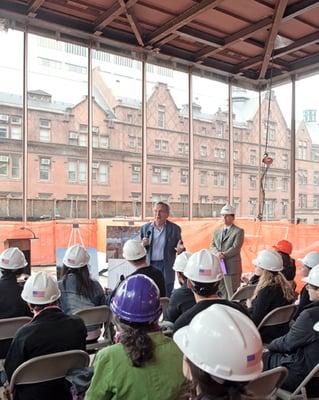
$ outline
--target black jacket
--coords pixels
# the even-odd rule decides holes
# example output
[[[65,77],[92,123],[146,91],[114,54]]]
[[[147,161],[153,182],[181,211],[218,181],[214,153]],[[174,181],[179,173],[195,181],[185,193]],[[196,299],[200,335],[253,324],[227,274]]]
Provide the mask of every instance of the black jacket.
[[[252,302],[252,306],[250,310],[251,317],[254,322],[257,326],[268,313],[278,307],[284,306],[290,304],[285,298],[283,294],[282,290],[280,286],[268,286],[260,290],[256,298]],[[268,327],[262,328],[260,332],[263,342],[268,343],[272,340],[287,333],[289,329],[289,324],[283,324],[272,327]]]
[[[6,358],[4,367],[9,381],[16,368],[24,362],[32,358],[43,355],[58,352],[76,349],[85,350],[86,346],[86,329],[82,320],[76,316],[69,316],[65,314],[58,308],[48,308],[39,313],[30,323],[19,329],[11,345]],[[38,399],[53,400],[57,399],[62,400],[69,400],[70,396],[70,392],[64,380],[65,379],[32,385],[18,385],[14,392],[14,400],[31,400]]]
[[[150,266],[145,267],[143,268],[139,268],[130,275],[129,276],[140,274],[146,275],[154,281],[158,287],[160,291],[160,297],[164,297],[166,296],[166,292],[164,278],[162,272],[159,270],[150,265]]]
[[[174,322],[184,313],[189,309],[195,305],[195,300],[194,295],[191,289],[187,288],[185,282],[180,288],[176,289],[172,292],[168,306],[164,315],[164,320]]]
[[[179,329],[185,326],[189,325],[194,316],[214,304],[221,304],[229,306],[238,310],[242,312],[247,315],[245,308],[238,303],[234,302],[224,299],[206,299],[208,300],[203,300],[197,303],[180,316],[175,322],[173,331],[175,332]]]
[[[14,274],[8,275],[2,275],[0,282],[0,319],[19,317],[24,316],[28,316],[32,317],[32,314],[26,302],[22,300],[21,295],[23,285],[18,284],[16,278]],[[0,341],[0,359],[5,358],[10,345],[11,341],[10,339]]]
[[[288,378],[284,381],[283,388],[294,391],[301,382],[316,364],[319,363],[319,334],[313,328],[314,324],[319,321],[319,300],[307,305],[287,334],[272,341],[268,347],[270,351],[264,354],[264,369],[270,369],[280,365],[289,369]]]
[[[288,281],[293,281],[295,277],[296,273],[296,269],[295,260],[290,257],[289,255],[285,253],[279,252],[279,253],[281,256],[283,261],[283,265],[284,269],[283,268],[282,273]]]
[[[294,319],[296,320],[297,318],[307,305],[308,306],[311,302],[310,303],[309,293],[307,289],[306,290],[306,285],[305,285],[300,292],[299,303],[296,314]]]

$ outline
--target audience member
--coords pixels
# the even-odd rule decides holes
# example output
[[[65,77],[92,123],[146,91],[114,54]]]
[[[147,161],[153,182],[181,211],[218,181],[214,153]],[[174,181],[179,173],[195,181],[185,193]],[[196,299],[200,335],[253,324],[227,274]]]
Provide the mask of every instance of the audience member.
[[[150,265],[147,261],[147,254],[145,248],[140,241],[134,240],[127,240],[123,247],[123,257],[133,265],[137,269],[130,276],[138,274],[142,274],[147,276],[155,282],[159,289],[161,297],[165,297],[166,293],[164,278],[162,272]]]
[[[283,383],[282,388],[293,392],[299,385],[306,376],[319,362],[319,334],[313,330],[314,324],[318,321],[319,311],[319,264],[311,269],[309,276],[303,279],[307,282],[306,286],[309,293],[310,304],[306,306],[294,323],[287,334],[272,341],[268,346],[269,351],[263,354],[264,370],[268,370],[278,366],[285,366],[288,370],[288,376]]]
[[[297,260],[301,263],[301,267],[300,274],[302,278],[306,278],[309,274],[312,268],[317,265],[319,264],[319,252],[310,252],[303,258]],[[310,305],[309,293],[307,289],[307,285],[305,285],[300,291],[298,308],[296,313],[295,316],[295,320],[303,310],[309,303]]]
[[[282,257],[274,250],[263,250],[258,253],[257,258],[252,262],[256,267],[256,274],[260,277],[253,296],[252,299],[250,312],[253,320],[257,326],[267,314],[275,308],[291,304],[295,299],[294,291],[289,283],[282,274],[283,266]],[[267,343],[271,341],[271,340],[284,334],[289,330],[289,324],[282,324],[275,326],[265,327],[261,329],[261,334],[263,341]]]
[[[111,309],[116,318],[116,323],[120,331],[117,337],[119,343],[105,348],[97,353],[94,365],[94,374],[86,396],[86,400],[138,400],[142,399],[163,400],[171,400],[176,399],[184,380],[182,372],[182,355],[173,341],[162,333],[158,325],[158,320],[161,314],[160,296],[158,288],[152,280],[146,276],[138,274],[127,278],[119,286],[111,302]]]
[[[26,302],[21,297],[21,293],[24,285],[17,283],[17,278],[21,273],[22,270],[27,264],[25,257],[22,251],[15,247],[11,247],[3,251],[0,256],[0,269],[1,273],[0,284],[0,319],[11,318],[23,316],[33,316]],[[11,343],[11,339],[6,339],[1,341],[0,342],[0,359],[4,359]]]
[[[295,260],[292,258],[290,256],[292,252],[293,248],[292,243],[286,240],[280,240],[277,244],[272,247],[281,255],[283,262],[283,268],[282,272],[283,276],[287,279],[287,281],[293,282],[296,274],[296,269]]]
[[[173,268],[175,270],[178,281],[181,286],[174,290],[170,298],[168,306],[164,314],[164,320],[169,321],[175,323],[176,319],[195,304],[195,300],[194,295],[191,289],[187,287],[187,279],[183,273],[186,267],[186,265],[192,253],[185,251],[176,257],[176,259]]]
[[[9,382],[17,367],[29,359],[39,356],[52,353],[76,349],[85,350],[86,344],[85,340],[86,336],[86,329],[84,323],[79,317],[73,316],[68,316],[61,311],[57,304],[60,294],[57,283],[51,276],[44,272],[38,272],[30,277],[26,282],[21,295],[23,300],[27,302],[34,315],[33,320],[28,324],[19,329],[9,349],[4,366]],[[63,378],[49,382],[26,385],[16,385],[13,395],[13,400],[32,400],[36,399],[55,400],[71,400],[72,398],[69,388]]]
[[[62,279],[58,282],[59,288],[61,292],[60,303],[62,309],[66,314],[71,315],[82,309],[98,306],[107,304],[104,291],[98,281],[91,279],[88,267],[90,257],[87,251],[82,245],[77,244],[68,248],[63,259]],[[100,335],[100,330],[98,326],[88,327],[88,332],[87,341],[95,341]]]
[[[245,313],[245,309],[237,303],[219,297],[219,287],[220,281],[223,277],[218,258],[206,249],[205,249],[193,254],[188,261],[184,273],[185,277],[187,277],[187,284],[194,294],[196,304],[181,315],[174,323],[174,332],[183,327],[189,324],[195,315],[214,304],[223,304],[237,309]]]
[[[186,378],[190,381],[190,385],[179,398],[190,400],[239,399],[241,394],[245,394],[245,384],[259,376],[262,370],[261,358],[263,347],[259,333],[251,320],[239,311],[225,305],[215,304],[195,316],[189,325],[182,328],[175,333],[173,338],[184,354],[183,370]]]

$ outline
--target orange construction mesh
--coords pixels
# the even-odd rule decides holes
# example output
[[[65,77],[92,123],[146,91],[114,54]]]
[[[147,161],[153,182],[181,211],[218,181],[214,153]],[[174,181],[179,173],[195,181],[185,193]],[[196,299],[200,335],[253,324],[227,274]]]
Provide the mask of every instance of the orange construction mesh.
[[[271,222],[262,222],[243,219],[237,219],[236,224],[245,229],[245,242],[242,250],[243,268],[245,272],[253,271],[254,267],[251,261],[261,249],[270,247],[282,239],[286,239],[292,242],[293,246],[292,257],[296,259],[302,257],[310,251],[319,251],[319,241],[318,237],[319,225],[291,225],[287,221]],[[72,227],[72,221],[44,221],[42,222],[30,222],[26,226],[32,229],[39,239],[33,240],[31,249],[32,265],[55,264],[55,248],[67,247]],[[196,251],[202,248],[209,248],[213,232],[221,223],[221,219],[201,219],[190,221],[182,219],[173,220],[180,225],[185,246],[191,251]],[[128,225],[128,221],[114,221],[110,219],[98,219],[89,224],[82,224],[79,220],[81,236],[86,247],[96,247],[100,251],[105,252],[106,248],[107,225]],[[12,222],[0,221],[0,251],[4,248],[4,240],[8,238],[32,238],[31,232],[19,229],[23,226],[22,222]],[[298,267],[296,280],[299,289],[301,286]],[[135,222],[137,226],[143,222]]]

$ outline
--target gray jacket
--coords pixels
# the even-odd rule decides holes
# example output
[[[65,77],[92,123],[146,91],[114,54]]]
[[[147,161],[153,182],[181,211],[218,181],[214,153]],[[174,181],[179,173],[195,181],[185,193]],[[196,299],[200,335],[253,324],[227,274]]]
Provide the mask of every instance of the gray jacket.
[[[242,273],[242,266],[240,253],[244,240],[244,230],[233,224],[228,230],[226,236],[222,239],[223,232],[223,228],[215,230],[211,246],[212,253],[223,252],[225,257],[225,262],[227,269],[229,275]]]

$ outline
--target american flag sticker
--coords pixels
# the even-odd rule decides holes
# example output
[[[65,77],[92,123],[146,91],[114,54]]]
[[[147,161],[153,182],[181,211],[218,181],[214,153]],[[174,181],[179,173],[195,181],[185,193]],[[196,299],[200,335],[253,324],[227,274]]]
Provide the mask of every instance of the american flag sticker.
[[[255,353],[253,354],[247,355],[247,367],[252,366],[258,363],[258,361],[257,354]]]
[[[8,265],[9,263],[9,259],[2,258],[4,259],[0,260],[3,262],[1,263]]]
[[[68,259],[68,263],[73,264],[75,264],[75,260],[71,259]]]
[[[32,294],[33,292],[33,297],[37,298],[41,298],[45,297],[45,291],[33,291]]]
[[[212,274],[210,269],[199,269],[199,275],[202,276],[211,276],[211,274]]]

